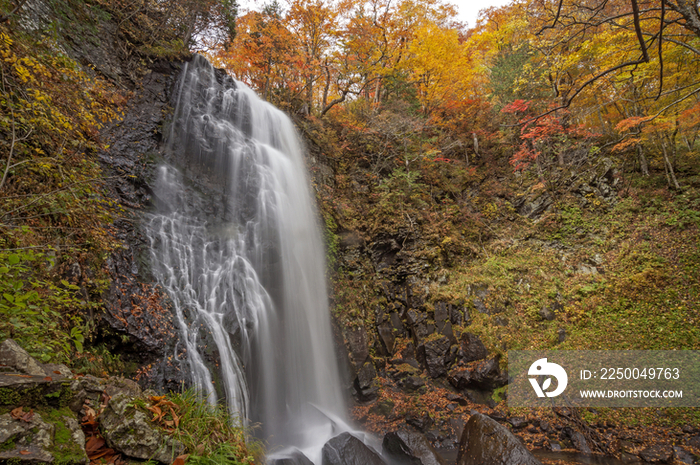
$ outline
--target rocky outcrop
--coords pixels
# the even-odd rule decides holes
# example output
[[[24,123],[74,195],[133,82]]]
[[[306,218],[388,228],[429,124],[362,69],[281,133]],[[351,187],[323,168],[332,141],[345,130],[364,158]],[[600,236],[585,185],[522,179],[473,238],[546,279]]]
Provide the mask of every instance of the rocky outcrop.
[[[111,399],[99,417],[99,423],[105,439],[110,447],[130,457],[145,460],[155,460],[162,463],[172,463],[175,458],[185,452],[183,445],[152,425],[147,414],[137,408],[134,404],[134,397],[124,392],[120,392]]]
[[[98,154],[104,170],[110,175],[106,184],[111,198],[124,209],[125,217],[115,220],[113,227],[114,238],[123,245],[112,252],[106,263],[106,269],[110,276],[110,285],[102,297],[105,309],[100,327],[100,341],[124,359],[149,368],[142,370],[143,385],[157,389],[178,391],[185,379],[178,364],[164,357],[165,353],[178,353],[180,360],[185,358],[182,350],[178,350],[179,333],[175,329],[167,299],[159,289],[152,285],[153,279],[150,273],[148,243],[141,229],[142,216],[155,201],[151,186],[158,161],[162,159],[160,152],[165,115],[169,113],[170,94],[181,64],[162,61],[153,64],[150,71],[137,84],[138,88],[128,105],[121,120],[114,123],[104,131],[108,149]]]
[[[34,359],[12,339],[7,339],[0,344],[0,360],[2,360],[2,364],[12,368],[21,373],[29,375],[40,376],[46,376],[46,373],[36,360]]]
[[[470,417],[461,436],[457,461],[457,465],[542,465],[508,429],[489,417],[481,414],[475,414]]]
[[[57,463],[66,464],[86,464],[89,460],[85,434],[81,428],[81,420],[88,419],[87,423],[94,423],[115,453],[136,459],[147,459],[170,464],[185,448],[149,420],[149,414],[136,405],[147,405],[148,399],[135,382],[120,378],[103,379],[90,376],[74,376],[64,365],[41,365],[12,340],[5,340],[0,346],[0,408],[10,412],[0,415],[0,462],[23,464]],[[41,374],[25,374],[26,370]]]

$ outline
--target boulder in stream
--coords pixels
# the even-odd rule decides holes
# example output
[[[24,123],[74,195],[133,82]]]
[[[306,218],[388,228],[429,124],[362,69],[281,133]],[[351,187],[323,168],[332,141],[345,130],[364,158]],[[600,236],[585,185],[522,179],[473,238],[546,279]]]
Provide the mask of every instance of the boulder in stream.
[[[478,413],[471,416],[465,427],[460,440],[459,453],[456,465],[542,465],[508,429],[489,417]]]
[[[356,437],[347,432],[344,432],[328,441],[323,447],[322,452],[322,465],[387,465],[380,455]]]
[[[396,432],[391,432],[386,434],[383,440],[382,446],[384,454],[391,459],[401,464],[422,465],[446,465],[446,463],[438,454],[423,434],[409,429],[402,429]]]

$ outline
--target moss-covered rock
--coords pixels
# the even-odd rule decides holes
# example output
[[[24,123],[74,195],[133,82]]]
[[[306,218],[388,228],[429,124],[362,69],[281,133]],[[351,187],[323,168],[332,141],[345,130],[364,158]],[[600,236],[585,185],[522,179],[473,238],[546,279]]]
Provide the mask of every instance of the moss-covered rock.
[[[155,460],[159,462],[169,464],[178,456],[184,453],[185,449],[181,443],[157,428],[149,419],[146,413],[138,408],[133,397],[124,392],[120,392],[115,395],[98,418],[101,430],[109,446],[131,457],[144,460]]]

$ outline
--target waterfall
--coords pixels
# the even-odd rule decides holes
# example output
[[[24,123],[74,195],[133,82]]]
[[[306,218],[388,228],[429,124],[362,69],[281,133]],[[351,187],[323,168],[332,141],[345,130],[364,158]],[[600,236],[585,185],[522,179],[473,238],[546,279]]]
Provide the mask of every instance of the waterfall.
[[[273,452],[298,447],[320,465],[320,448],[333,434],[348,429],[331,332],[325,274],[324,248],[303,157],[302,145],[290,120],[282,112],[258,98],[252,90],[215,69],[203,57],[195,56],[183,69],[175,91],[175,110],[168,138],[167,163],[159,167],[155,186],[156,212],[149,216],[146,229],[151,246],[154,276],[171,298],[184,347],[172,356],[178,360],[183,348],[192,383],[213,405],[224,395],[231,414],[243,424],[260,423],[262,430],[259,434]],[[212,369],[214,360],[220,361],[219,369]]]

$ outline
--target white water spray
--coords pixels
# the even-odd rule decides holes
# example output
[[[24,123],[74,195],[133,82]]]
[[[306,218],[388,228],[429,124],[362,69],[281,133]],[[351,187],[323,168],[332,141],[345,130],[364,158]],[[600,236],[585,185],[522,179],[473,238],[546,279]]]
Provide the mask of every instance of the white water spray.
[[[160,167],[156,186],[157,210],[146,227],[151,244],[154,273],[173,301],[193,385],[214,404],[223,392],[232,414],[245,422],[259,423],[272,451],[298,447],[318,465],[324,441],[349,427],[345,424],[345,409],[330,328],[323,245],[299,139],[290,120],[280,111],[258,98],[249,88],[217,73],[204,58],[197,56],[184,68],[177,87],[175,113],[168,140],[169,156],[174,164]],[[213,372],[210,360],[220,359],[220,369]]]

